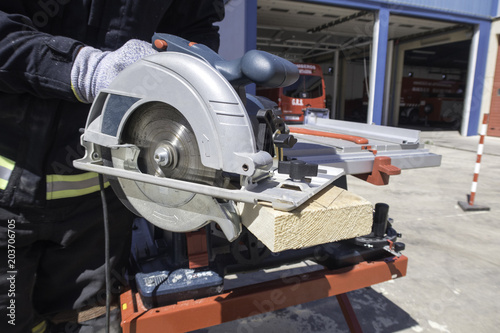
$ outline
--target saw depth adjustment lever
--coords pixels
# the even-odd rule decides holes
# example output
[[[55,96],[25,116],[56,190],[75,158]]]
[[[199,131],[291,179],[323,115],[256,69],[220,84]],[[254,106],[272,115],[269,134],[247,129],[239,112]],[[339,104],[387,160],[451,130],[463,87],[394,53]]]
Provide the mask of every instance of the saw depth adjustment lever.
[[[272,157],[277,156],[279,160],[282,160],[281,148],[292,148],[298,140],[293,135],[289,134],[289,131],[284,122],[281,118],[275,116],[272,110],[267,109],[265,110],[258,110],[256,117],[258,122],[257,145],[258,149],[268,152]]]
[[[293,135],[289,134],[289,129],[281,118],[275,116],[272,110],[259,110],[257,113],[257,119],[259,123],[257,139],[257,145],[259,149],[269,152],[274,157],[278,159],[278,173],[284,174],[288,174],[293,181],[303,181],[305,177],[316,177],[318,173],[318,165],[308,163],[298,160],[283,161],[282,148],[292,148],[297,143],[297,139]]]

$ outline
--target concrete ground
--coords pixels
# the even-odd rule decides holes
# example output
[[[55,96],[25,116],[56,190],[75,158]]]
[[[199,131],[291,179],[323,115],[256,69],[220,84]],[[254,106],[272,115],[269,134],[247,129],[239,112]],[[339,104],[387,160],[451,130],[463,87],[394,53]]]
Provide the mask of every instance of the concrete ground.
[[[442,155],[442,164],[439,168],[404,170],[401,175],[391,177],[389,186],[377,187],[352,177],[348,179],[349,190],[375,203],[384,202],[390,205],[390,215],[394,220],[394,228],[403,235],[402,241],[407,245],[404,254],[409,258],[408,272],[406,277],[348,293],[364,332],[500,332],[500,138],[486,137],[475,203],[490,207],[491,211],[465,212],[457,205],[457,201],[465,201],[471,186],[479,137],[462,137],[456,132],[421,132],[421,141],[426,143],[431,152]],[[284,332],[291,333],[314,332],[349,332],[336,299],[332,297],[228,323],[198,331],[209,333],[232,332]]]

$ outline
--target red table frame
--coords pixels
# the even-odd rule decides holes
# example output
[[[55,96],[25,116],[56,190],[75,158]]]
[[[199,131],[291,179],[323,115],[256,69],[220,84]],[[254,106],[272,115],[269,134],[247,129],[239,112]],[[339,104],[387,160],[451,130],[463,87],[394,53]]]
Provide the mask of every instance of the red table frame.
[[[378,261],[364,262],[345,268],[333,270],[325,269],[304,274],[300,274],[257,284],[234,289],[221,294],[200,299],[193,299],[179,302],[175,304],[151,309],[147,309],[143,304],[139,294],[129,290],[121,295],[122,328],[124,333],[181,332],[187,332],[220,324],[226,322],[309,302],[336,295],[351,332],[361,332],[361,328],[347,297],[347,292],[368,287],[375,284],[401,277],[406,275],[408,257],[402,256]]]

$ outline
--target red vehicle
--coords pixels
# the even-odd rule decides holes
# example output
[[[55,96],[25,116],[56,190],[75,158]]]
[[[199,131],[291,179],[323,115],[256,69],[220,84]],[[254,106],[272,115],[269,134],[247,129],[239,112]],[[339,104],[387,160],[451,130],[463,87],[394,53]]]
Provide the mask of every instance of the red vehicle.
[[[284,121],[288,123],[304,123],[305,114],[309,111],[316,113],[320,117],[328,116],[328,109],[326,109],[325,85],[321,67],[315,64],[306,64],[301,63],[297,64],[300,75],[299,79],[293,85],[282,88],[267,88],[257,87],[257,95],[266,97],[278,104],[278,106],[281,111],[281,116]]]
[[[423,79],[419,78],[408,78],[403,78],[401,93],[400,112],[400,119],[402,123],[416,124],[420,122],[442,122],[452,124],[456,126],[460,125],[463,106],[464,92],[464,83],[460,81]]]

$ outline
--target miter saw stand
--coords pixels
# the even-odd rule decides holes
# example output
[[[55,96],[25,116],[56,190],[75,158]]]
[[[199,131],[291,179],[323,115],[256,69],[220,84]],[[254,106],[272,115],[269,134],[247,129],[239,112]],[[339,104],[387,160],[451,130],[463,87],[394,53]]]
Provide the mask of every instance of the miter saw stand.
[[[376,204],[372,233],[364,237],[298,250],[291,250],[272,254],[246,228],[237,240],[229,244],[217,236],[217,229],[213,224],[197,232],[178,234],[159,230],[143,219],[139,219],[134,223],[133,252],[133,263],[136,270],[133,288],[121,294],[122,332],[186,332],[211,326],[332,296],[336,296],[351,332],[362,332],[346,293],[406,275],[407,258],[399,252],[404,249],[404,244],[396,241],[398,235],[392,227],[388,214],[388,205]],[[244,285],[237,282],[239,273],[246,275]],[[279,267],[284,269],[269,273],[268,268]],[[308,262],[296,268],[290,265],[298,262]],[[263,277],[266,282],[254,283]]]

